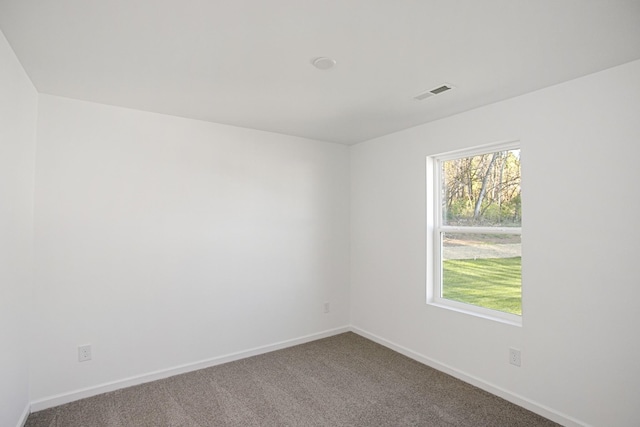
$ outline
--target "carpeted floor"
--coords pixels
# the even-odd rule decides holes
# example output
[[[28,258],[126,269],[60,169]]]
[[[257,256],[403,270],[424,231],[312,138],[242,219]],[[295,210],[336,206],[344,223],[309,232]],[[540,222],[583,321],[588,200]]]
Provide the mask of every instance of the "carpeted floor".
[[[93,397],[31,414],[25,427],[152,427],[176,426],[187,427],[224,426],[490,426],[552,426],[556,424],[524,409],[352,333],[347,333],[313,342]]]

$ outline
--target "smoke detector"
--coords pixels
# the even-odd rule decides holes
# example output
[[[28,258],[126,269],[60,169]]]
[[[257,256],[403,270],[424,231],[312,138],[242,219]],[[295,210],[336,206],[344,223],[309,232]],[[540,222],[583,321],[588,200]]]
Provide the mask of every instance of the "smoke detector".
[[[414,99],[419,100],[423,100],[430,97],[446,92],[455,88],[452,84],[445,83],[426,91],[420,93],[415,96],[414,95]]]
[[[312,59],[311,64],[318,69],[323,70],[327,70],[333,67],[336,63],[334,59],[326,57],[319,57]]]

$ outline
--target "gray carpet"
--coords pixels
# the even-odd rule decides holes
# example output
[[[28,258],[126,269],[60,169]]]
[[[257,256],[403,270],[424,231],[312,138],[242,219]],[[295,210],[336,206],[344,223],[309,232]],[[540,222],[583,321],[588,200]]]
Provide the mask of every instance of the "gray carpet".
[[[89,398],[31,414],[26,427],[88,427],[97,426],[120,427],[170,426],[193,427],[216,426],[507,426],[552,426],[556,424],[524,409],[352,333],[347,333],[309,343]]]

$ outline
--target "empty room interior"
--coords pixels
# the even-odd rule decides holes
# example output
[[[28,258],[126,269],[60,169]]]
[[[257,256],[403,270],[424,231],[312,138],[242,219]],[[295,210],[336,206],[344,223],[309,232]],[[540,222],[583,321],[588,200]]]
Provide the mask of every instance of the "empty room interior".
[[[39,413],[133,387],[238,362],[286,350],[311,358],[314,345],[352,342],[404,364],[430,367],[555,423],[568,426],[640,426],[640,271],[638,267],[640,232],[640,0],[292,1],[72,1],[0,0],[0,426],[21,427]],[[497,309],[450,294],[456,244],[446,239],[452,235],[502,239],[517,250],[517,309]],[[488,152],[501,161],[500,178],[518,168],[517,195],[502,184],[483,191],[498,162],[487,163],[480,192],[461,186],[461,199],[449,206],[446,165]],[[441,424],[404,413],[406,425],[469,425],[444,416],[433,403],[430,412]],[[392,405],[371,399],[363,414]],[[377,387],[385,389],[384,374],[373,372]],[[494,244],[483,242],[472,245],[478,252]]]

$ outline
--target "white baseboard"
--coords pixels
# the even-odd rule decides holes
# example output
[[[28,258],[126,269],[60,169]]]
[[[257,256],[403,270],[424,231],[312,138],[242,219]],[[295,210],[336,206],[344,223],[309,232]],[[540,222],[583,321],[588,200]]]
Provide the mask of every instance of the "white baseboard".
[[[18,421],[17,427],[24,427],[26,423],[28,417],[31,411],[30,406],[31,405],[27,404],[24,409],[23,412]]]
[[[351,331],[361,336],[393,350],[419,362],[445,373],[497,396],[562,425],[568,427],[590,427],[589,425],[574,418],[541,404],[507,390],[461,371],[446,364],[430,358],[357,327],[352,326]]]
[[[355,326],[342,327],[300,337],[217,357],[144,374],[36,400],[26,407],[17,427],[24,427],[29,413],[38,411],[100,394],[157,380],[266,353],[351,331],[417,361],[477,387],[551,420],[568,427],[590,427],[589,425],[574,418],[553,409],[461,371],[446,364],[430,358]]]
[[[342,327],[300,337],[221,356],[143,374],[86,388],[39,399],[31,402],[30,411],[35,412],[68,403],[100,394],[157,380],[230,362],[245,358],[286,348],[350,331],[350,326]],[[27,407],[27,416],[29,411]]]

